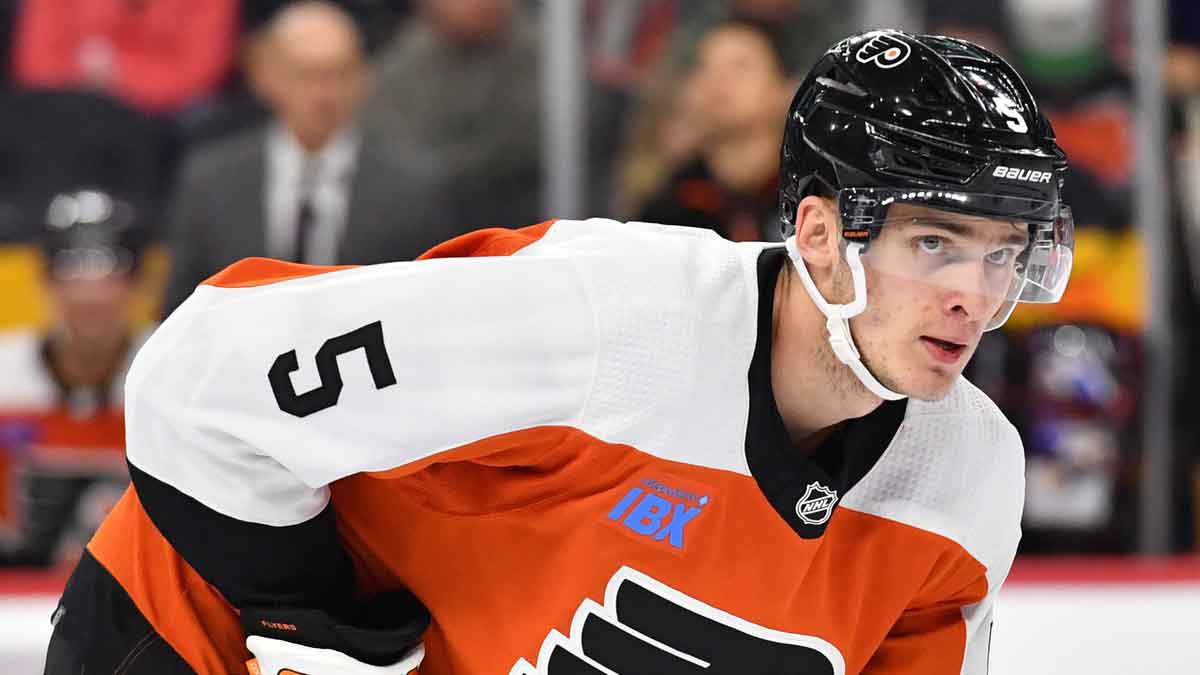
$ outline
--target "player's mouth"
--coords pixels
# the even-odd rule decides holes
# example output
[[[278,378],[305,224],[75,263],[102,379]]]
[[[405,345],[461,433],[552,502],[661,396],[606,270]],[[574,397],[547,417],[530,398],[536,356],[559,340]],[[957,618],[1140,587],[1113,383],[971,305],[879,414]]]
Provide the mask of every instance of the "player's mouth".
[[[921,336],[921,341],[934,359],[942,363],[951,364],[958,362],[965,352],[967,345],[965,344],[941,339],[928,336]]]

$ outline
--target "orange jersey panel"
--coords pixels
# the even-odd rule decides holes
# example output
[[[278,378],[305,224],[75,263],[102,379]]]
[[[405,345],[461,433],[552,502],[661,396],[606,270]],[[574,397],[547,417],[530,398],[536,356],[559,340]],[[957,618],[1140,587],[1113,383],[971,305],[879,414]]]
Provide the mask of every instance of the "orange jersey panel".
[[[574,429],[537,429],[464,447],[454,455],[482,459],[442,463],[401,477],[355,476],[333,486],[341,530],[365,588],[375,591],[407,586],[428,606],[435,619],[426,638],[426,674],[508,672],[520,657],[534,665],[554,629],[568,637],[581,606],[604,602],[610,583],[628,570],[769,631],[812,638],[835,646],[847,673],[858,673],[874,658],[872,673],[908,673],[913,663],[945,660],[933,672],[958,672],[965,632],[959,607],[981,601],[988,591],[983,568],[952,541],[925,531],[847,509],[836,510],[822,539],[798,539],[767,505],[752,478],[661,460],[629,448],[605,444]],[[151,624],[199,673],[221,673],[248,658],[235,611],[157,533],[131,489],[91,545],[92,552],[122,584]],[[675,532],[670,529],[672,514],[638,506],[637,498],[649,494],[699,511]],[[882,652],[885,636],[900,631]],[[920,611],[905,615],[915,598]],[[906,629],[921,637],[905,642]]]
[[[574,430],[547,451],[535,440],[521,444],[528,450],[488,455],[497,461],[444,463],[405,478],[354,477],[334,485],[334,499],[346,539],[372,587],[406,586],[428,605],[435,619],[426,641],[427,659],[423,674],[505,672],[514,666],[512,645],[522,645],[519,655],[534,665],[552,628],[572,637],[572,621],[586,599],[603,604],[608,584],[627,567],[705,604],[767,629],[825,640],[845,656],[846,672],[861,672],[915,596],[928,604],[903,627],[920,627],[923,637],[913,647],[942,653],[946,664],[928,672],[958,672],[965,632],[959,607],[981,601],[988,591],[981,566],[950,541],[925,531],[849,510],[838,510],[821,540],[800,540],[774,513],[751,478],[658,459],[627,447],[607,445]],[[626,497],[637,490],[640,497],[659,494],[669,504],[699,509],[676,533],[669,529],[673,514],[638,508],[637,497],[622,508]],[[912,662],[899,642],[877,657],[878,672],[905,672]],[[927,578],[939,558],[958,561],[937,579]]]
[[[181,558],[161,536],[147,516],[134,490],[130,488],[106,520],[88,546],[89,551],[120,583],[144,617],[184,660],[201,675],[244,673],[244,663],[251,656],[244,646],[244,638],[235,610]]]

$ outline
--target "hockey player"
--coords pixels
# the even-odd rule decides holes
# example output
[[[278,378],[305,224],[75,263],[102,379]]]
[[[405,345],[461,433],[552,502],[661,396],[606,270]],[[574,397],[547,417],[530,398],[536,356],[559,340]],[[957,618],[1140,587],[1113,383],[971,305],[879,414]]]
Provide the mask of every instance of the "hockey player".
[[[124,372],[149,331],[136,325],[132,313],[146,239],[141,209],[118,197],[95,189],[59,193],[50,201],[40,238],[44,257],[43,278],[52,316],[48,329],[19,329],[0,333],[0,565],[45,567],[74,565],[98,525],[129,484],[125,461],[122,404]]]
[[[996,594],[1010,566],[1019,535],[1023,458],[1018,434],[989,400],[959,375],[984,331],[1002,325],[1017,301],[1053,302],[1063,293],[1071,263],[1071,219],[1059,196],[1066,160],[1017,73],[989,51],[954,39],[883,31],[851,37],[832,48],[806,77],[791,106],[781,157],[783,244],[731,243],[700,229],[594,220],[475,232],[435,248],[422,261],[347,269],[244,260],[207,281],[162,326],[135,361],[128,380],[128,454],[134,486],[95,537],[64,594],[50,651],[50,674],[87,671],[234,673],[251,657],[261,672],[352,675],[404,673],[422,658],[422,673],[598,674],[675,673],[932,675],[985,672]]]

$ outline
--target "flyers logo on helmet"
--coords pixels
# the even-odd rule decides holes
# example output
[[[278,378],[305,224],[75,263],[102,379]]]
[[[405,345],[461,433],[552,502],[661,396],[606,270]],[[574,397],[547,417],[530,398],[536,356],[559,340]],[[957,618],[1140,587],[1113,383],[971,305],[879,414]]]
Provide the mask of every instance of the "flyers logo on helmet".
[[[880,68],[887,69],[895,67],[906,61],[911,53],[911,47],[903,40],[887,33],[880,33],[861,46],[856,55],[858,61],[865,64],[873,62]]]
[[[575,613],[567,636],[551,629],[541,646],[535,664],[520,658],[508,675],[631,675],[650,672],[659,675],[694,675],[705,672],[715,675],[777,675],[784,672],[811,675],[846,675],[845,658],[833,644],[814,636],[788,633],[760,626],[706,604],[629,567],[621,567],[608,582],[603,605],[585,597]]]

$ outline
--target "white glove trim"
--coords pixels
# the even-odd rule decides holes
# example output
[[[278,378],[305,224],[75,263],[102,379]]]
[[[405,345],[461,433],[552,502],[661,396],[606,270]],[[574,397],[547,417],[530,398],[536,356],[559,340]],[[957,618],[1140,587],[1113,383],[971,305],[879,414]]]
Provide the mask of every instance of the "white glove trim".
[[[257,657],[248,664],[252,675],[374,675],[407,675],[419,666],[425,654],[423,645],[418,644],[396,663],[386,666],[373,666],[356,660],[341,652],[329,649],[313,648],[285,641],[259,636],[249,636],[246,641],[246,647]]]

